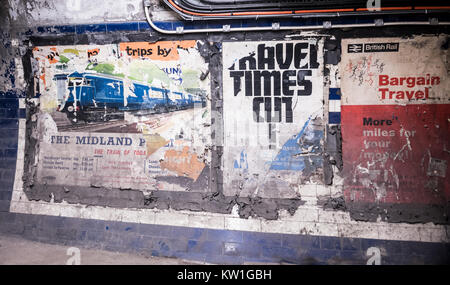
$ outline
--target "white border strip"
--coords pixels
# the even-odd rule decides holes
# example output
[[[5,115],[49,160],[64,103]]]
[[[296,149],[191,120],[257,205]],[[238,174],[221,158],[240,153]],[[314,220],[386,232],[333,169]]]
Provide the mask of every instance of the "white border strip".
[[[211,213],[167,210],[139,209],[119,209],[95,206],[76,205],[64,203],[59,204],[42,202],[19,201],[15,200],[11,204],[11,212],[38,215],[44,215],[79,218],[121,222],[203,228],[212,229],[247,231],[269,233],[294,234],[351,238],[360,238],[403,241],[438,242],[450,242],[447,233],[450,230],[448,226],[441,226],[430,223],[424,224],[415,224],[378,222],[374,223],[354,221],[350,219],[349,214],[344,212],[326,211],[313,207],[312,208],[300,207],[294,216],[290,216],[287,212],[282,212],[282,219],[270,221],[259,218],[242,219],[237,216]]]

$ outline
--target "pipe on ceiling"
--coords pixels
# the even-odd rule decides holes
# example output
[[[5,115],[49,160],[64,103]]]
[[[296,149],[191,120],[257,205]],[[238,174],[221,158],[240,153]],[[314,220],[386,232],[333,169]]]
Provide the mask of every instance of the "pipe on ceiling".
[[[150,26],[159,33],[168,34],[179,34],[202,33],[240,32],[270,31],[283,30],[311,30],[335,28],[353,28],[370,27],[393,26],[416,25],[450,25],[450,22],[438,22],[436,18],[432,18],[428,21],[416,21],[394,22],[384,22],[380,19],[376,20],[372,23],[352,24],[343,24],[333,25],[328,21],[324,21],[322,25],[298,26],[281,26],[279,23],[275,22],[269,27],[237,27],[233,28],[229,25],[223,25],[222,28],[187,29],[181,26],[176,28],[176,30],[168,30],[158,27],[153,21],[151,17],[150,8],[151,4],[150,0],[144,0],[143,2],[146,19]]]

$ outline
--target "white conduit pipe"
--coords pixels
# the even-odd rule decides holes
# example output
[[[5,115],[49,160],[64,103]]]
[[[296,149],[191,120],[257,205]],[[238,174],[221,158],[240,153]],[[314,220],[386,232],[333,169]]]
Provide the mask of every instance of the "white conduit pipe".
[[[333,25],[329,22],[324,22],[323,26],[313,25],[315,26],[280,26],[279,23],[274,23],[269,27],[247,27],[231,28],[230,25],[225,25],[221,28],[192,29],[185,29],[182,27],[177,27],[176,30],[167,30],[159,28],[151,19],[149,8],[151,4],[149,0],[144,0],[144,8],[146,19],[151,27],[158,32],[165,34],[176,34],[199,33],[235,32],[264,31],[289,30],[305,30],[318,29],[341,28],[351,28],[370,27],[391,26],[414,25],[450,25],[450,22],[437,22],[433,23],[430,21],[391,22],[387,23],[379,22],[360,24],[345,24]]]

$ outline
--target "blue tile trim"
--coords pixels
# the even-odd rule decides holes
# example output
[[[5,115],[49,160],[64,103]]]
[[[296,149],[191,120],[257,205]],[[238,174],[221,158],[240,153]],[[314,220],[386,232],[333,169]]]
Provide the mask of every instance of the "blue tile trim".
[[[68,25],[67,26],[61,25],[57,25],[59,26],[41,26],[36,28],[36,29],[38,33],[49,34],[56,34],[65,33],[63,34],[75,33],[77,27]]]
[[[224,230],[208,229],[207,230],[207,240],[225,241],[232,242],[238,242],[242,243],[243,241],[243,232],[239,231]]]
[[[17,155],[17,150],[15,149],[0,149],[0,159],[15,159]]]
[[[341,250],[341,239],[337,237],[320,237],[320,248],[324,249],[335,250]]]
[[[185,31],[186,30],[193,29],[201,29],[207,27],[207,22],[203,21],[192,21],[183,23],[181,22],[173,23],[173,29],[176,29],[177,26],[184,26]]]
[[[320,248],[320,236],[300,235],[283,234],[282,237],[282,247],[295,248],[305,249],[308,248],[313,248],[317,249]]]
[[[357,251],[361,250],[361,239],[346,238],[348,239],[342,239],[342,250],[347,251]]]
[[[0,201],[8,201],[8,203],[11,199],[12,195],[12,191],[0,191]]]
[[[16,169],[0,169],[0,191],[11,192],[13,191],[14,182],[15,170]]]
[[[17,98],[3,98],[5,99],[0,99],[0,108],[8,108],[17,109],[19,106],[19,102]]]
[[[8,90],[6,91],[0,91],[0,212],[5,212],[9,211],[15,176],[18,140],[18,119],[22,114],[19,108],[19,98],[24,98],[27,94],[23,91]]]
[[[25,119],[26,117],[26,109],[24,108],[20,108],[19,111],[18,118],[20,118]]]
[[[19,116],[19,109],[5,109],[5,118],[18,118]]]
[[[223,23],[211,22],[207,22],[207,28],[210,29],[222,29],[223,27]]]
[[[272,26],[272,23],[275,22],[279,22],[278,20],[262,19],[263,20],[244,19],[242,20],[240,26],[238,21],[237,21],[231,24],[231,27],[268,27]],[[228,24],[229,21],[223,21],[222,20],[223,24]]]
[[[282,244],[282,234],[256,233],[258,232],[244,232],[243,237],[243,242],[245,243],[262,245],[271,247],[274,246],[281,246]]]
[[[77,34],[92,33],[106,32],[106,24],[90,24],[88,25],[76,25],[75,28]]]
[[[16,128],[9,129],[1,128],[0,126],[0,149],[10,149],[17,150],[18,140],[18,129]]]
[[[194,228],[178,227],[174,227],[171,234],[174,237],[178,237],[182,236],[182,237],[190,240],[193,241],[205,240],[207,235],[207,231],[206,229]]]
[[[36,29],[38,33],[48,34],[52,34],[57,33],[57,30],[52,26],[39,26],[41,27],[37,27]]]
[[[249,242],[242,243],[232,242],[224,242],[223,245],[223,255],[230,256],[238,256],[248,258],[260,258],[261,256],[263,246],[262,245]]]
[[[95,248],[155,256],[175,257],[221,264],[237,264],[257,262],[307,264],[365,264],[368,259],[366,252],[369,247],[378,247],[381,252],[381,264],[450,264],[450,258],[449,245],[442,243],[432,243],[317,236],[285,234],[278,234],[238,231],[218,230],[129,223],[38,215],[30,215],[6,212],[2,210],[4,202],[0,205],[0,232],[10,234],[20,235],[28,239],[56,244],[73,245],[89,248]],[[11,194],[5,193],[0,196],[8,198]]]
[[[305,258],[304,253],[306,253],[302,250],[298,248],[281,247],[273,246],[262,246],[261,255],[265,258],[275,258],[282,262],[292,263],[297,264],[301,264]]]
[[[140,224],[138,228],[138,232],[142,235],[146,236],[163,237],[171,237],[173,234],[173,230],[174,228],[160,225],[142,224]]]
[[[252,25],[245,20],[229,20],[227,21],[213,21],[213,23],[215,22],[216,25],[221,25],[221,29],[223,26],[224,25],[230,25],[231,29],[232,28],[251,27]],[[253,21],[253,26],[255,26],[258,24],[254,22]],[[211,23],[210,24],[211,26]]]
[[[283,26],[322,26],[323,20],[315,17],[311,17],[313,18],[297,18],[293,19],[285,20],[280,21],[280,25]]]
[[[139,31],[146,31],[148,32],[149,30],[153,30],[152,29],[148,23],[149,22],[138,22],[138,27]]]
[[[179,22],[155,22],[154,24],[159,28],[166,30],[175,30],[177,26],[179,26],[182,24]],[[175,29],[174,27],[175,25]]]
[[[76,31],[76,30],[75,26],[65,25],[58,25],[53,27],[57,34],[58,33],[67,33],[65,34],[75,33]]]
[[[139,23],[137,22],[132,22],[128,23],[107,23],[106,26],[106,31],[108,32],[127,31],[138,31],[139,29]]]
[[[329,100],[340,100],[341,98],[341,93],[340,88],[329,88]]]
[[[359,16],[325,17],[319,18],[315,17],[301,18],[257,19],[259,20],[249,19],[243,19],[196,21],[183,21],[161,22],[154,22],[158,27],[168,30],[176,30],[177,27],[182,26],[187,30],[201,28],[217,28],[221,29],[224,25],[229,25],[234,28],[241,27],[269,27],[275,22],[280,23],[280,26],[322,26],[324,21],[330,21],[333,25],[342,24],[350,24],[373,23],[375,19],[381,18],[386,22],[412,21],[428,21],[429,15],[418,14],[414,15],[377,15],[375,16],[369,15],[358,17]],[[88,33],[130,31],[154,31],[145,20],[137,22],[120,22],[102,23],[86,25],[68,25],[46,26],[37,27],[34,31],[30,29],[24,34],[28,36],[35,34],[68,34],[75,33],[77,34]],[[440,21],[450,21],[450,14],[441,14],[439,15],[433,15]]]
[[[13,108],[2,108],[2,106],[0,106],[0,118],[3,119],[10,119],[25,118],[26,116],[26,109],[22,108],[21,109]]]
[[[340,124],[341,122],[341,113],[339,112],[329,112],[329,123],[332,124]]]
[[[0,99],[11,99],[24,98],[26,97],[26,92],[24,91],[15,91],[9,90],[5,92],[4,91],[0,91]],[[2,101],[0,101],[0,106],[2,105]]]
[[[16,119],[0,119],[0,129],[17,129],[18,127],[18,120]]]

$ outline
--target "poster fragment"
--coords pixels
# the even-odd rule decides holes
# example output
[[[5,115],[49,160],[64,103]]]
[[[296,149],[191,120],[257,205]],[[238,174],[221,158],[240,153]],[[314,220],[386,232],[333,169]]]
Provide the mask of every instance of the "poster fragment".
[[[347,201],[366,202],[378,202],[400,204],[441,204],[450,199],[449,169],[448,164],[450,157],[450,126],[449,122],[450,112],[450,88],[448,58],[448,49],[444,49],[445,37],[433,37],[420,36],[410,39],[395,38],[351,39],[342,41],[343,53],[341,67],[343,153],[345,182],[345,193]]]
[[[296,196],[297,185],[310,180],[320,180],[320,170],[322,166],[323,126],[323,110],[322,41],[319,37],[305,40],[289,41],[244,42],[223,42],[223,88],[224,128],[224,191],[229,195],[252,196],[271,198],[291,198]]]
[[[35,89],[40,105],[38,124],[39,144],[36,157],[37,165],[37,182],[41,184],[132,189],[147,191],[161,190],[170,191],[209,191],[210,152],[204,150],[210,145],[210,104],[208,98],[210,90],[209,76],[205,76],[208,65],[197,49],[197,41],[131,42],[103,45],[50,46],[34,47],[33,56],[39,67]]]

